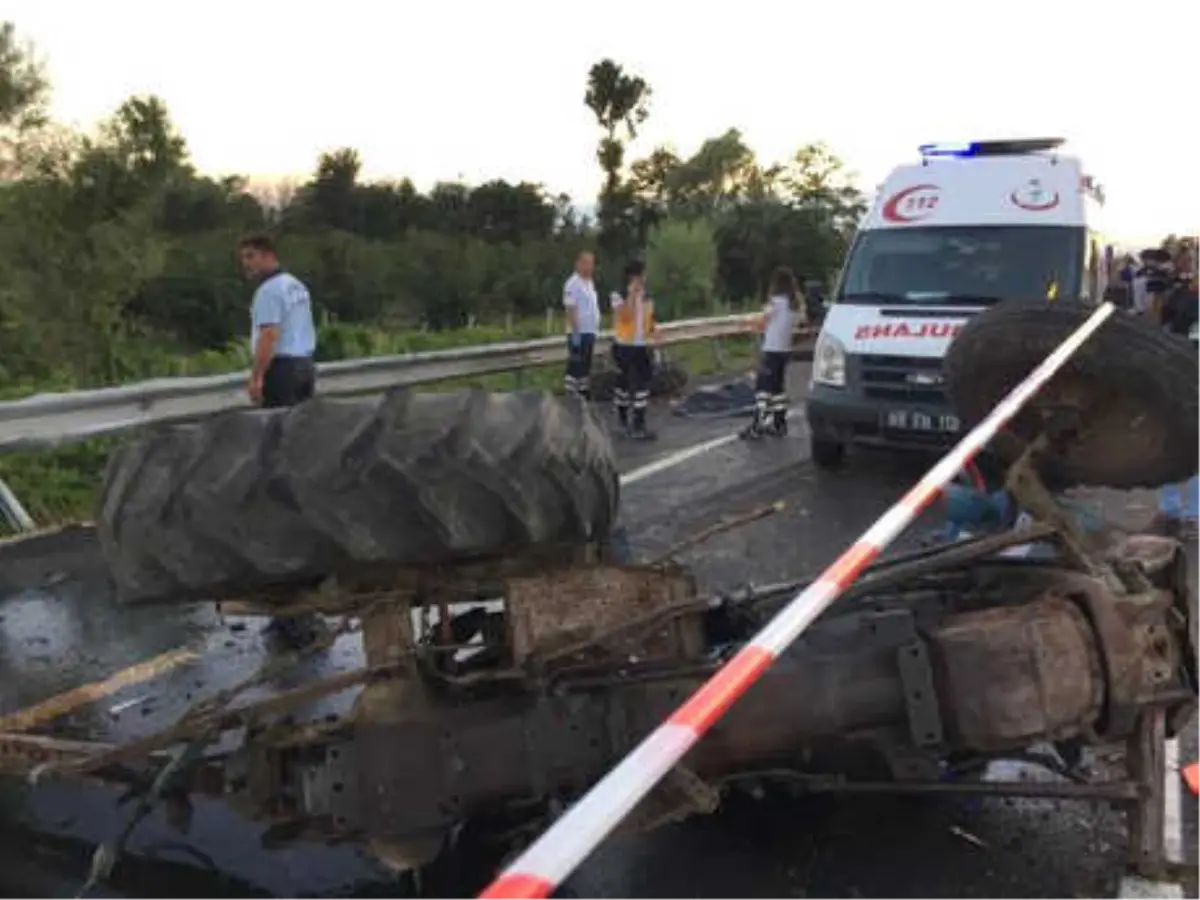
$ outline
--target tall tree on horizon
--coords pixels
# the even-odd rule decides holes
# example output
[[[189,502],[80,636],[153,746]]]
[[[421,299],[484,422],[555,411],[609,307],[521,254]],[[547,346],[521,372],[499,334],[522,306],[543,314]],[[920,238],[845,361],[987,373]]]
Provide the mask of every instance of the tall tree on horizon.
[[[37,57],[32,45],[19,39],[14,23],[6,21],[0,23],[0,126],[19,126],[43,122],[50,93],[50,87],[42,62]]]
[[[597,159],[606,176],[599,200],[600,245],[607,254],[619,255],[633,250],[637,231],[632,190],[623,184],[621,175],[624,163],[625,141],[636,140],[638,127],[648,118],[651,87],[642,77],[628,73],[612,59],[606,58],[593,65],[589,72],[585,103],[594,114],[604,133],[597,152]]]
[[[57,168],[68,151],[63,146],[63,136],[47,128],[50,87],[43,63],[30,42],[21,40],[12,22],[4,21],[0,23],[0,178],[7,179],[38,172],[48,167]]]

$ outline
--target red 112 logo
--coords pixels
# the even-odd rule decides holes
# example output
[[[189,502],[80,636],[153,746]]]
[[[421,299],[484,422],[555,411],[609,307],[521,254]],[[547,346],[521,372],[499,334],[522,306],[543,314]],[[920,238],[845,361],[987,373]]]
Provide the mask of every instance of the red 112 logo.
[[[940,187],[933,184],[917,184],[901,190],[890,197],[882,207],[881,214],[885,220],[897,223],[908,223],[926,218],[936,210],[940,199]]]

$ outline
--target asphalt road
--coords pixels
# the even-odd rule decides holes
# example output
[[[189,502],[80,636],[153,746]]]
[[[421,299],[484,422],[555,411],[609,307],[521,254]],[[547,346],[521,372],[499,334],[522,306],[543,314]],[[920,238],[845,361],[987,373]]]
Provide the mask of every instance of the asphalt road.
[[[761,801],[733,799],[719,815],[691,821],[634,839],[611,841],[582,866],[568,886],[582,896],[922,896],[1115,896],[1123,869],[1124,817],[1106,808],[1075,803],[992,800],[866,798],[805,800],[769,797]],[[0,574],[0,714],[12,712],[66,690],[180,648],[194,648],[198,655],[149,681],[128,686],[34,729],[64,737],[121,742],[164,726],[187,704],[249,674],[263,659],[257,620],[218,617],[211,608],[114,610],[92,547],[64,538],[54,553],[7,564]],[[808,459],[806,429],[798,412],[789,438],[752,445],[735,440],[630,483],[623,492],[622,519],[637,555],[651,556],[723,515],[783,499],[785,512],[711,540],[684,557],[706,591],[814,575],[910,485],[926,460],[863,455],[837,476],[816,472]],[[258,847],[259,830],[214,802],[200,801],[188,836],[177,835],[156,818],[143,825],[129,847],[144,862],[118,867],[115,884],[101,896],[392,895],[378,865],[351,849],[308,845],[267,852]],[[114,836],[127,814],[109,789],[52,783],[33,788],[11,782],[0,787],[0,893],[10,896],[67,896],[78,890],[92,845]],[[728,435],[742,423],[727,417],[679,419],[657,409],[658,443],[618,445],[623,472],[631,473],[680,451]],[[350,636],[314,665],[318,672],[358,666],[357,640]],[[1107,513],[1134,519],[1153,512],[1146,497],[1103,496]],[[807,367],[793,366],[793,396],[801,396]],[[1184,799],[1186,826],[1194,829],[1196,803]],[[914,543],[927,523],[920,523],[900,544]],[[1196,756],[1193,726],[1183,759]],[[19,835],[29,828],[43,836],[37,843]],[[345,708],[347,697],[313,714]],[[1186,841],[1195,865],[1195,830]]]

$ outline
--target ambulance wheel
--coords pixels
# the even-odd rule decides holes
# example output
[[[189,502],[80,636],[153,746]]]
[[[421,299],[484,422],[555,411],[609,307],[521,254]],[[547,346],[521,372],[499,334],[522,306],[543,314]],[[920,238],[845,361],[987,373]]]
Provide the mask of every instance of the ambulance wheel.
[[[811,457],[817,468],[827,470],[839,469],[844,462],[846,449],[844,443],[815,437],[810,440]]]
[[[1018,459],[1032,440],[1049,431],[1053,444],[1038,456],[1037,465],[1042,478],[1055,490],[1077,486],[1101,486],[1119,489],[1150,488],[1185,481],[1197,472],[1198,419],[1197,352],[1194,346],[1142,319],[1115,312],[993,440],[989,449],[1007,464]],[[1078,302],[1007,301],[971,318],[952,343],[943,362],[948,390],[956,412],[968,427],[980,422],[1018,384],[1088,318],[1094,309]]]

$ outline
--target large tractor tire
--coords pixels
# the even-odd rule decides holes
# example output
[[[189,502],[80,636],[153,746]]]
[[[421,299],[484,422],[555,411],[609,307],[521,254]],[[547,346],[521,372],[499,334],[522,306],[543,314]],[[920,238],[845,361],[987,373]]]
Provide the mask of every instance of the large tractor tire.
[[[1104,486],[1120,489],[1151,487],[1184,481],[1197,472],[1199,355],[1188,340],[1164,332],[1145,320],[1117,311],[1099,328],[991,444],[991,449],[1006,463],[1018,459],[1033,438],[1047,429],[1048,416],[1067,423],[1072,433],[1039,455],[1039,472],[1051,487]],[[945,371],[953,406],[966,425],[977,424],[1094,311],[1081,303],[1003,303],[982,313],[966,324],[947,352]]]
[[[235,411],[194,424],[170,428],[121,447],[109,461],[97,519],[98,533],[120,602],[161,602],[235,595],[271,584],[303,582],[362,566],[402,567],[516,553],[538,545],[584,543],[604,538],[617,517],[618,475],[612,447],[596,418],[577,400],[533,392],[493,395],[480,390],[443,394],[419,394],[401,390],[370,400],[315,399],[290,409]]]

